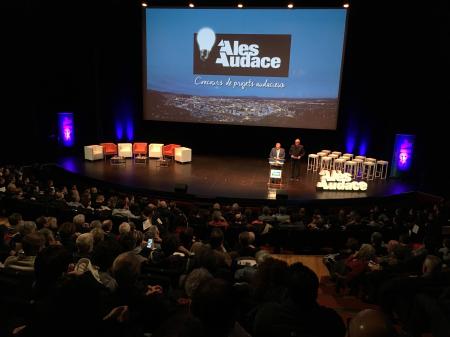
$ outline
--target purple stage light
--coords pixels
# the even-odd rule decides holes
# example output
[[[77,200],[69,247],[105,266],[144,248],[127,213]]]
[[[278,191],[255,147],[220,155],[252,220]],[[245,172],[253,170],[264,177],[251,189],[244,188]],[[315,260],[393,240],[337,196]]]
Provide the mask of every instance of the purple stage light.
[[[403,173],[410,171],[412,165],[413,157],[415,136],[413,135],[397,134],[395,140],[393,158],[392,156],[391,176],[398,176]]]
[[[359,147],[359,155],[364,156],[366,155],[367,149],[367,141],[364,139],[363,139],[360,144]]]
[[[350,133],[349,133],[346,138],[346,152],[349,153],[353,153],[353,151],[355,147],[356,140],[356,136],[354,134]]]
[[[58,112],[58,132],[59,136],[58,138],[60,144],[66,147],[72,147],[74,144],[74,117],[72,112]]]
[[[128,141],[132,141],[134,137],[134,132],[133,123],[130,117],[126,122],[126,131],[127,139]]]
[[[120,121],[118,120],[117,119],[115,123],[116,139],[118,140],[122,140],[123,136],[123,127]]]

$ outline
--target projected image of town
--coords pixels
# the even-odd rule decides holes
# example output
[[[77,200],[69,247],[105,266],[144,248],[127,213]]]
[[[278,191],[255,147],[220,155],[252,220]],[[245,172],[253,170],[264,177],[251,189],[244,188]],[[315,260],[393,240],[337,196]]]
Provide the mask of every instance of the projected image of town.
[[[144,98],[144,119],[163,121],[281,127],[294,128],[335,129],[337,123],[340,80],[345,28],[346,11],[341,9],[251,10],[200,9],[196,10],[151,8],[146,10],[146,75]]]

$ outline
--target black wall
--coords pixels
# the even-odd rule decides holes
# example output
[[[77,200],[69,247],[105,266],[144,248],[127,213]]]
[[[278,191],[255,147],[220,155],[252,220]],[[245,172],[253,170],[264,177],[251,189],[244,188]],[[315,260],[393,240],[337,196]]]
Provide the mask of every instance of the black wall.
[[[448,93],[437,81],[445,77],[449,57],[443,50],[449,39],[448,1],[429,1],[422,3],[395,1],[383,4],[375,0],[353,1],[349,11],[346,50],[344,60],[338,128],[334,131],[308,130],[150,122],[142,120],[142,8],[139,0],[123,0],[62,2],[51,0],[34,0],[22,1],[6,0],[0,5],[2,32],[7,32],[3,37],[2,87],[7,88],[1,103],[1,162],[40,160],[50,161],[67,150],[58,149],[56,135],[56,111],[74,111],[76,120],[76,139],[78,147],[71,151],[81,154],[83,144],[115,140],[115,120],[127,114],[134,124],[134,140],[181,144],[193,147],[195,152],[265,156],[275,141],[281,141],[286,148],[297,137],[301,137],[308,151],[313,152],[326,148],[345,149],[346,136],[355,130],[357,144],[363,137],[368,139],[367,154],[391,160],[393,141],[396,133],[411,133],[417,135],[415,173],[422,181],[433,180],[434,161],[426,161],[448,145],[443,117],[448,108],[446,104]]]

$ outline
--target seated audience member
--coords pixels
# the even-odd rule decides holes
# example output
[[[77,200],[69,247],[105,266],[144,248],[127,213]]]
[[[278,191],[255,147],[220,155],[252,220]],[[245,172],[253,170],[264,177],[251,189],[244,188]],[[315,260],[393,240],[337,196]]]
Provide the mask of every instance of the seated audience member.
[[[258,337],[276,337],[305,336],[328,337],[343,337],[345,334],[345,326],[340,316],[333,310],[322,306],[317,303],[319,281],[316,275],[312,270],[300,263],[295,263],[289,267],[287,282],[287,296],[282,299],[280,303],[273,302],[265,303],[258,311],[255,318],[253,336]]]
[[[273,216],[271,214],[271,210],[268,206],[264,206],[262,210],[262,214],[260,216],[259,214],[258,220],[264,222],[268,222],[272,223],[274,220]]]
[[[282,206],[278,208],[278,213],[273,215],[273,219],[279,224],[290,223],[290,215],[287,214],[287,208],[283,206]]]
[[[187,276],[184,282],[184,289],[187,296],[191,299],[198,288],[204,281],[212,280],[214,278],[211,274],[207,269],[203,268],[196,268],[191,271]]]
[[[0,225],[0,265],[8,256],[9,258],[11,250],[9,246],[9,245],[6,244],[5,239],[6,236],[8,231],[7,227],[3,225]]]
[[[348,257],[345,263],[345,268],[344,274],[336,273],[337,277],[336,290],[338,293],[342,286],[349,286],[351,291],[357,291],[360,284],[362,275],[368,270],[369,261],[375,260],[375,249],[369,244],[363,244],[359,250],[354,254]]]
[[[105,196],[102,194],[97,194],[93,205],[95,209],[102,211],[107,211],[111,210],[106,204]]]
[[[121,248],[117,241],[113,240],[105,240],[98,243],[94,248],[92,255],[91,261],[98,269],[99,276],[102,284],[112,292],[117,288],[117,281],[113,278],[111,269],[114,261],[121,252]]]
[[[35,222],[37,227],[37,230],[48,227],[48,222],[46,217],[42,216],[41,216],[37,218]]]
[[[105,239],[105,235],[104,231],[100,228],[96,227],[97,228],[93,228],[90,232],[93,236],[94,242],[94,246],[98,245],[97,244]],[[101,226],[101,223],[100,224]]]
[[[219,264],[225,266],[230,267],[231,265],[231,258],[229,254],[227,252],[224,246],[224,236],[222,230],[218,228],[216,228],[211,231],[211,233],[209,241],[209,246],[216,257],[218,258]]]
[[[359,249],[360,245],[358,240],[349,236],[345,244],[345,248],[339,251],[339,253],[326,255],[323,259],[323,262],[329,271],[331,279],[335,281],[339,274],[340,275],[344,275],[346,270],[346,261],[348,257],[356,253]]]
[[[151,204],[147,206],[146,206],[143,211],[142,213],[145,219],[142,225],[144,233],[153,225],[153,218],[155,214],[156,208],[156,206],[152,204]]]
[[[354,317],[350,321],[348,329],[348,337],[393,337],[397,336],[395,329],[391,322],[387,319],[383,313],[379,311],[371,309],[366,309],[361,311]]]
[[[136,330],[132,336],[136,335],[137,331],[142,328],[146,331],[151,332],[157,329],[159,325],[167,316],[168,312],[166,303],[163,300],[163,289],[158,285],[144,285],[139,279],[141,272],[141,262],[137,255],[131,252],[126,252],[119,255],[114,261],[112,267],[112,275],[117,283],[117,288],[115,294],[115,305],[120,306],[127,306],[129,313],[129,323],[128,327],[132,330]]]
[[[239,257],[255,257],[256,251],[257,253],[257,248],[253,245],[255,241],[255,233],[246,231],[239,234],[239,241],[236,253],[237,253]]]
[[[448,286],[438,297],[422,293],[415,295],[414,302],[411,311],[411,315],[409,320],[407,329],[412,337],[421,337],[426,332],[431,332],[432,337],[448,337],[450,330],[450,322],[448,318],[450,317],[450,289]]]
[[[381,286],[379,292],[379,303],[386,315],[391,318],[395,316],[399,317],[402,322],[408,322],[410,316],[415,294],[426,287],[441,286],[448,283],[448,278],[441,272],[442,262],[438,257],[428,254],[423,263],[421,276],[412,275],[395,277],[384,282]]]
[[[194,231],[192,227],[188,227],[180,231],[179,236],[180,246],[178,247],[178,251],[179,251],[187,256],[191,255],[191,248],[194,242],[195,242],[194,235]]]
[[[76,248],[75,246],[75,242],[77,234],[76,227],[74,223],[70,222],[64,222],[60,227],[58,231],[59,237],[59,239],[62,245],[71,252],[74,252]]]
[[[153,239],[154,244],[160,244],[162,241],[159,230],[157,226],[151,225],[148,229],[144,234],[144,240]]]
[[[320,214],[314,214],[310,223],[308,223],[307,228],[309,230],[317,230],[321,229],[323,224],[323,220]]]
[[[77,250],[74,254],[74,261],[75,263],[82,258],[86,258],[90,259],[94,246],[94,238],[92,234],[90,233],[83,233],[78,236],[76,240],[76,246]]]
[[[34,221],[20,221],[16,228],[17,228],[17,233],[11,238],[10,243],[11,250],[12,250],[16,253],[18,253],[22,248],[22,241],[25,236],[32,233],[36,232],[37,228],[37,227]]]
[[[105,234],[105,239],[107,240],[111,240],[115,239],[115,237],[114,233],[112,233],[113,224],[112,220],[108,219],[102,222],[102,229]]]
[[[447,238],[443,240],[443,247],[438,250],[439,253],[441,257],[442,261],[446,266],[450,266],[450,239],[448,238]]]
[[[212,219],[208,224],[209,226],[217,228],[222,228],[220,229],[226,230],[229,226],[228,222],[226,221],[221,212],[216,210],[212,214]]]
[[[90,230],[97,228],[100,229],[102,228],[102,222],[99,220],[93,220],[93,222],[92,220],[90,224],[89,227],[90,225]]]
[[[45,241],[45,247],[47,247],[51,245],[55,245],[60,243],[55,239],[53,232],[50,229],[46,228],[42,228],[42,229],[37,232],[42,235]]]
[[[87,233],[90,229],[90,224],[86,222],[84,214],[78,214],[73,217],[73,223],[74,223],[76,227],[76,231],[80,233]]]
[[[244,259],[243,261],[239,260],[236,262],[237,266],[236,265],[237,269],[234,275],[235,280],[238,282],[246,282],[250,284],[254,283],[255,275],[257,274],[258,268],[265,260],[271,258],[270,253],[264,250],[259,250],[255,255],[255,259]]]
[[[253,297],[257,303],[272,302],[277,302],[283,299],[287,291],[288,267],[287,262],[269,257],[260,251],[256,254],[257,258],[258,267],[253,279],[252,285],[253,289]],[[258,261],[262,259],[262,261]]]
[[[135,215],[131,212],[126,204],[126,203],[125,199],[119,198],[116,204],[116,206],[112,211],[112,215],[115,216],[120,216],[128,218],[129,220],[132,219],[140,219],[140,216],[137,216]]]
[[[180,335],[184,337],[208,337],[212,336],[219,337],[226,337],[230,336],[241,337],[250,337],[250,335],[241,327],[237,321],[237,301],[235,292],[230,284],[223,280],[219,279],[206,279],[197,287],[193,294],[191,308],[193,316],[187,320]]]
[[[42,235],[38,233],[32,233],[25,236],[22,241],[22,246],[23,252],[19,252],[18,256],[11,256],[6,259],[4,263],[4,267],[7,268],[19,271],[28,272],[34,272],[34,264],[36,257],[40,250],[44,248],[45,241]]]
[[[119,226],[118,232],[119,230],[119,236],[125,234],[127,234],[131,232],[131,227],[129,223],[127,222],[122,222]]]
[[[375,250],[376,257],[377,256],[384,256],[387,254],[387,250],[383,241],[383,237],[381,233],[379,232],[373,232],[371,236],[371,243]]]
[[[45,248],[40,251],[37,256],[34,263],[36,281],[35,284],[36,295],[37,299],[41,299],[55,291],[58,281],[68,269],[69,264],[71,264],[73,260],[69,251],[61,245],[53,245]]]
[[[180,336],[184,335],[188,332],[185,331],[186,326],[185,324],[187,320],[193,320],[190,316],[190,309],[193,295],[201,285],[203,283],[213,279],[213,277],[207,269],[203,268],[194,268],[188,275],[184,276],[180,279],[180,285],[184,292],[182,296],[177,299],[178,309],[175,313],[171,315],[169,319],[165,320],[156,332],[151,336],[157,337]]]

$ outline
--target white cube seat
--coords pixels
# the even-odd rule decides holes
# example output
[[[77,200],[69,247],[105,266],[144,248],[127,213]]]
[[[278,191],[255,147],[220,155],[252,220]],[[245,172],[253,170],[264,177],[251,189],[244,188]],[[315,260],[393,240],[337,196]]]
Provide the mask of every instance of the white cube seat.
[[[178,147],[176,148],[175,149],[175,161],[176,161],[180,163],[184,163],[191,162],[192,160],[192,150],[191,148],[183,147]]]
[[[150,158],[162,158],[163,154],[162,150],[164,145],[165,144],[155,143],[150,143],[148,147],[148,153]]]
[[[120,157],[129,158],[133,157],[132,144],[133,143],[119,143],[118,146],[118,156]]]
[[[84,146],[84,155],[86,160],[91,160],[91,161],[103,159],[103,147],[100,145],[87,145],[89,146]]]

